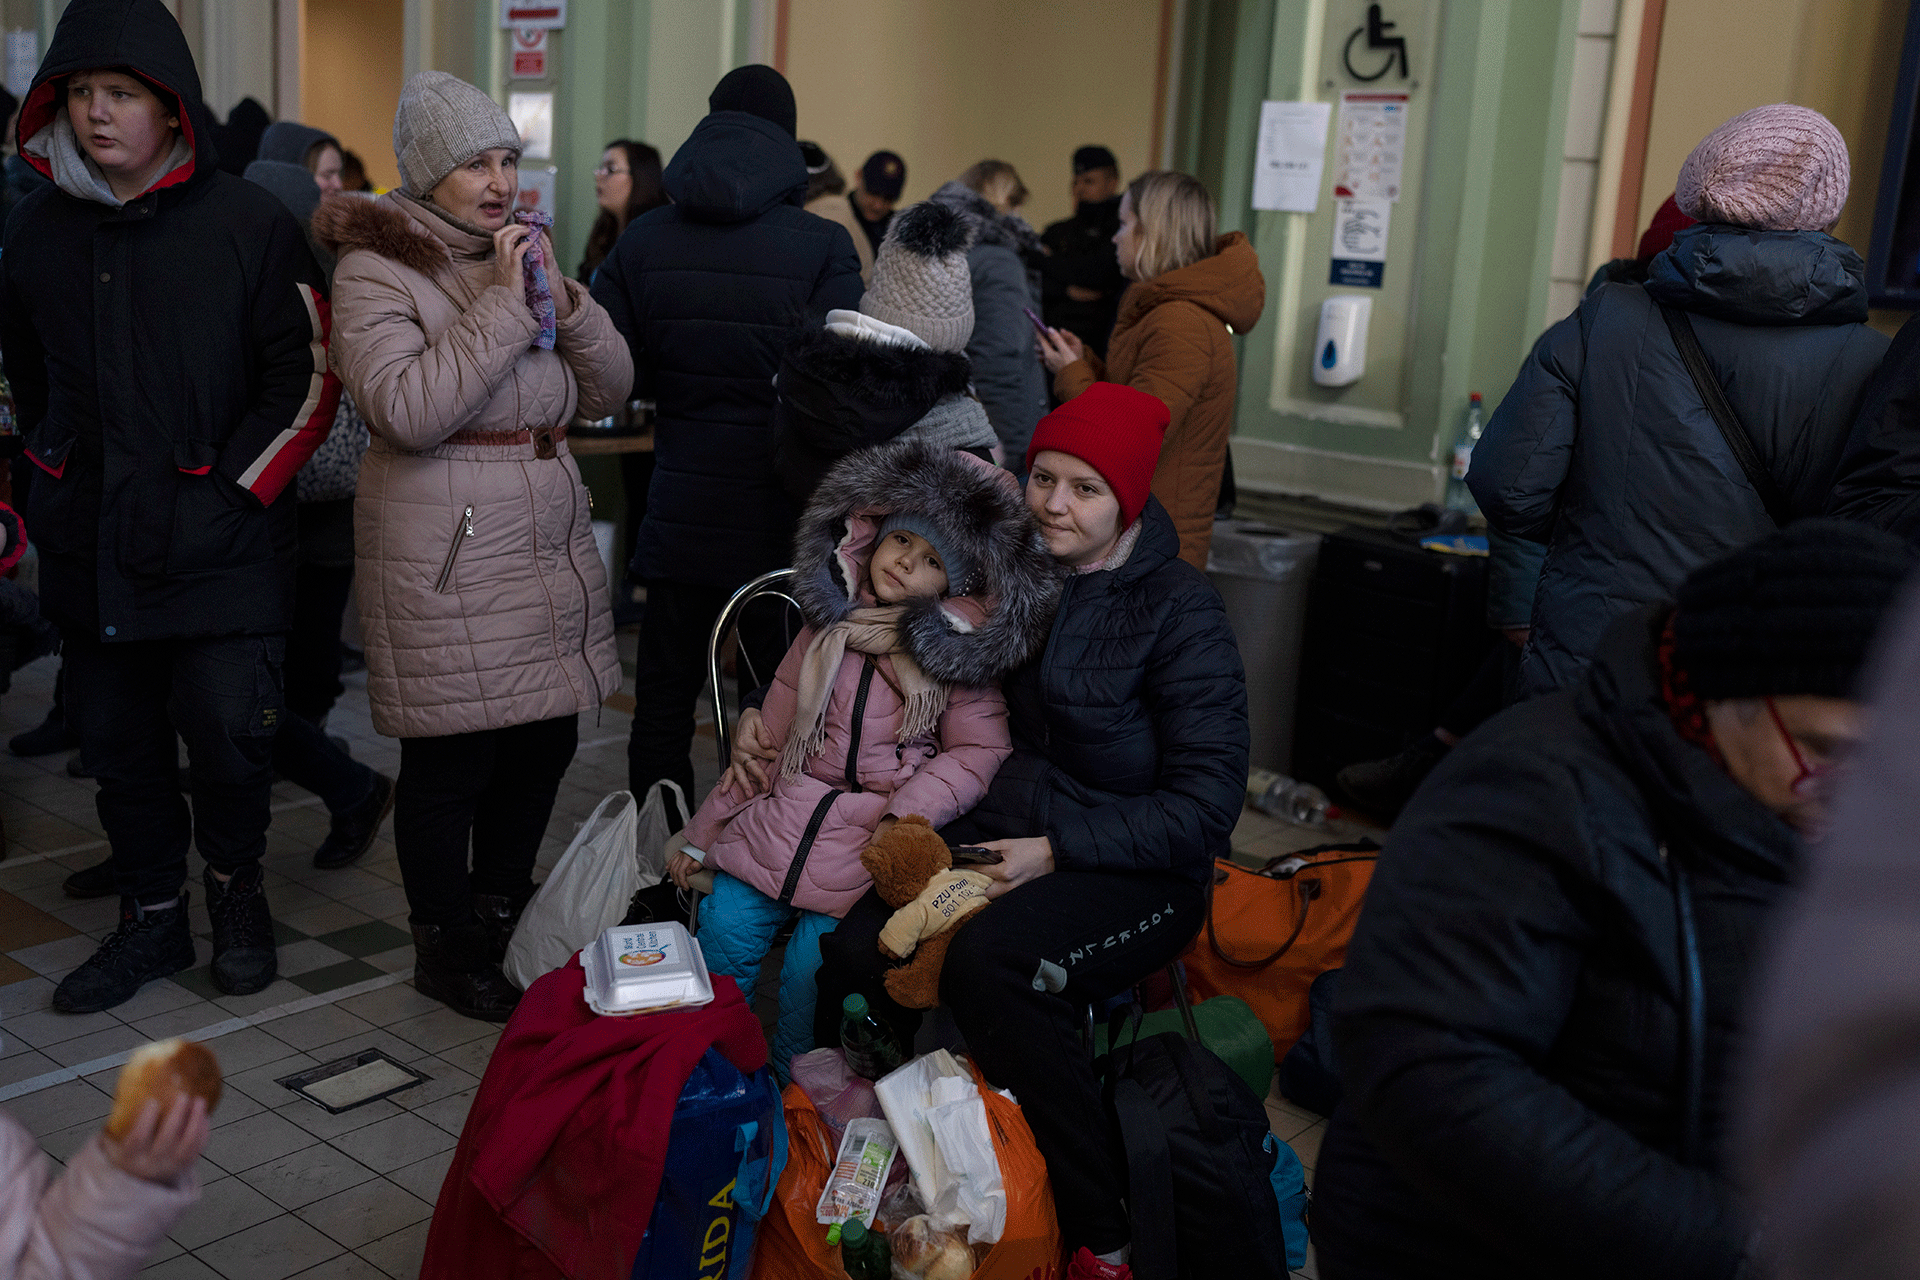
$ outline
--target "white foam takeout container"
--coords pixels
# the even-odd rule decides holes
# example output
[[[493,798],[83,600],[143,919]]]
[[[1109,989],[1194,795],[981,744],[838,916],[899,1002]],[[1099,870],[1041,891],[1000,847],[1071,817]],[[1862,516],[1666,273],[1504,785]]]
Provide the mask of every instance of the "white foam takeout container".
[[[671,923],[611,927],[580,953],[586,976],[585,1000],[596,1014],[618,1015],[702,1006],[714,1000],[712,983],[699,945],[681,924]]]

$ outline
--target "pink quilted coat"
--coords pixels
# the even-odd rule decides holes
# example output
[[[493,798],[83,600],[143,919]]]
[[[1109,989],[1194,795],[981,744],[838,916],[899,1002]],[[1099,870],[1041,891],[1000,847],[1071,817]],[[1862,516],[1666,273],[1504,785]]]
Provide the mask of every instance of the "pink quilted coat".
[[[0,1113],[0,1275],[12,1280],[132,1280],[201,1191],[197,1174],[189,1170],[176,1184],[153,1183],[131,1176],[111,1163],[96,1133],[59,1174],[31,1134],[13,1118]]]
[[[340,255],[333,286],[333,363],[373,431],[356,494],[356,595],[365,635],[372,717],[379,733],[401,737],[439,736],[528,723],[593,709],[621,685],[605,570],[590,530],[590,499],[564,441],[564,427],[577,413],[603,417],[624,400],[632,383],[631,353],[606,313],[578,283],[566,280],[555,352],[531,347],[538,328],[519,291],[494,284],[492,239],[464,232],[402,194],[372,200],[342,195],[325,201],[312,220],[317,237]]]

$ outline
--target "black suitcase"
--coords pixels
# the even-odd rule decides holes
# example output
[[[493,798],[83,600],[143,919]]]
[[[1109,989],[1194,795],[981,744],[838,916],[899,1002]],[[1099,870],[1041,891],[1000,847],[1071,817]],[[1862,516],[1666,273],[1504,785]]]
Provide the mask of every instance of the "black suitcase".
[[[1295,724],[1294,775],[1328,790],[1344,765],[1393,755],[1416,735],[1432,730],[1443,710],[1471,679],[1496,636],[1485,623],[1487,559],[1422,550],[1414,538],[1364,526],[1350,526],[1324,538],[1312,584],[1305,630]]]

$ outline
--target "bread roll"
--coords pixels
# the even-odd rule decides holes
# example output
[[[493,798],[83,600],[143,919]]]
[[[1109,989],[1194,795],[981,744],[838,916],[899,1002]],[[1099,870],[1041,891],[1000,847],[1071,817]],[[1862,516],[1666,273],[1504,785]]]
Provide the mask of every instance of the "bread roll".
[[[961,1236],[937,1223],[925,1214],[906,1220],[888,1239],[898,1269],[922,1280],[968,1280],[974,1269],[973,1255]]]
[[[204,1046],[178,1037],[143,1045],[134,1052],[118,1077],[112,1111],[104,1127],[109,1138],[122,1139],[135,1123],[149,1098],[157,1102],[163,1112],[182,1094],[205,1099],[210,1114],[222,1094],[222,1075],[214,1054]]]

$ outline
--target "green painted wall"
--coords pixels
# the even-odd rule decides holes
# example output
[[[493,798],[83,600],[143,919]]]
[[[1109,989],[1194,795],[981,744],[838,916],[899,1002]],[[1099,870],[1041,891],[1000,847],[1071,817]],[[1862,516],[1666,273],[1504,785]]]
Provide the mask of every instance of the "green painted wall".
[[[1240,483],[1250,489],[1299,493],[1392,509],[1436,498],[1470,390],[1496,404],[1544,322],[1578,0],[1404,0],[1384,7],[1410,41],[1412,75],[1406,192],[1394,209],[1385,286],[1376,297],[1367,373],[1357,385],[1337,391],[1312,386],[1306,376],[1320,300],[1335,290],[1325,283],[1331,242],[1331,139],[1320,210],[1310,215],[1252,211],[1248,206],[1259,104],[1263,98],[1330,100],[1356,85],[1339,70],[1338,50],[1366,13],[1362,0],[1193,0],[1183,41],[1178,162],[1203,177],[1220,198],[1222,229],[1247,229],[1260,255],[1269,301],[1260,325],[1243,339],[1235,456]],[[1393,76],[1377,87],[1403,87]]]

